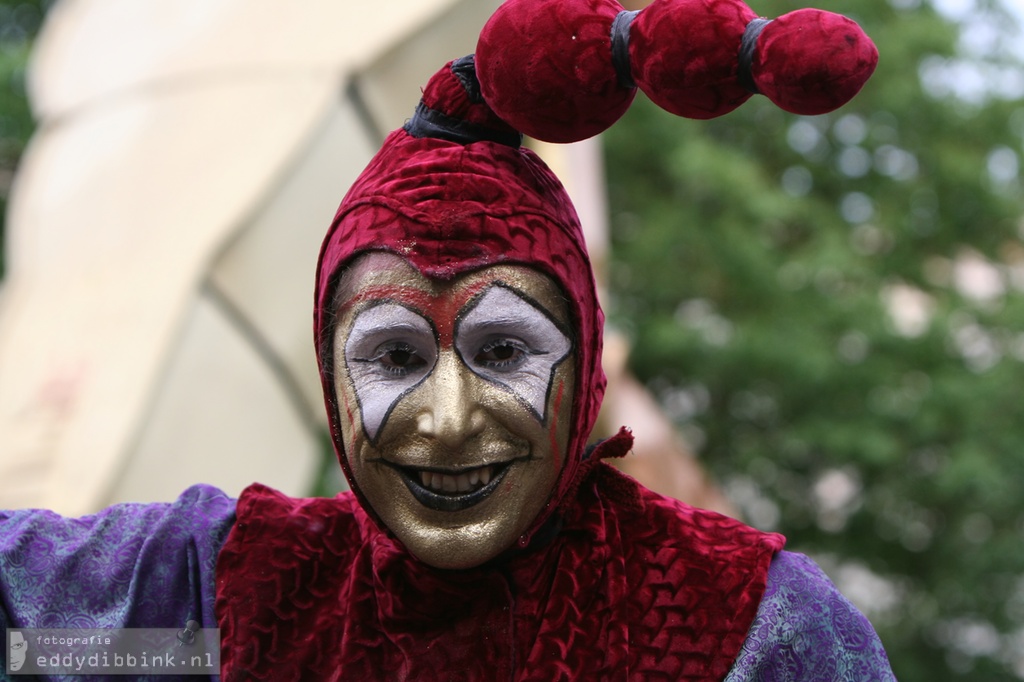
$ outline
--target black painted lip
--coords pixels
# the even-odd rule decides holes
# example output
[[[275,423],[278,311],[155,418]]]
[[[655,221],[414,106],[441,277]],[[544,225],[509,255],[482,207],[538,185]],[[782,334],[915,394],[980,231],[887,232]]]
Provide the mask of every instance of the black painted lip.
[[[435,511],[454,512],[465,510],[477,505],[493,493],[511,467],[512,461],[507,463],[492,465],[499,467],[488,484],[477,490],[455,495],[439,494],[423,486],[418,480],[418,470],[401,468],[397,466],[392,467],[398,472],[408,489],[417,500],[426,507]]]

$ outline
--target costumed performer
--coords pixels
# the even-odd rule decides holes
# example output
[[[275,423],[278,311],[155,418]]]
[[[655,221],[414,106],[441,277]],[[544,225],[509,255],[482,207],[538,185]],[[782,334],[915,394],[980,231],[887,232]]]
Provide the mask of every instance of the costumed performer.
[[[221,662],[224,679],[682,680],[893,680],[885,653],[870,625],[806,556],[782,551],[784,538],[652,493],[602,460],[627,454],[632,441],[628,430],[587,447],[605,387],[600,361],[603,320],[578,218],[557,177],[521,143],[523,130],[544,140],[569,141],[599,133],[626,110],[638,86],[665,107],[687,117],[723,114],[759,90],[788,110],[819,114],[852,97],[875,66],[875,48],[852,21],[808,9],[768,23],[734,0],[659,0],[642,12],[625,12],[613,0],[509,0],[484,28],[476,56],[453,61],[432,78],[413,119],[392,134],[344,198],[321,251],[316,283],[315,338],[334,447],[353,490],[331,499],[293,499],[256,483],[235,501],[209,486],[192,487],[173,504],[119,505],[82,519],[64,519],[44,511],[11,512],[0,517],[0,616],[5,627],[180,627],[189,620],[222,632]]]

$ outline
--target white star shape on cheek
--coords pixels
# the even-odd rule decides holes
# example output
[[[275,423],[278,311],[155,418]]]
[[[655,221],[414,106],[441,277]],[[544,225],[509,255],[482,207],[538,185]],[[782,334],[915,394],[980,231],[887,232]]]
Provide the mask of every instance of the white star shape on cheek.
[[[456,349],[465,365],[477,375],[508,390],[529,407],[543,424],[546,419],[546,409],[555,369],[571,353],[572,343],[547,312],[506,286],[498,284],[489,288],[458,321],[454,340]]]
[[[423,316],[397,303],[383,302],[361,311],[354,320],[345,344],[345,365],[359,405],[364,429],[371,442],[375,440],[396,403],[426,378],[435,367],[437,356],[437,343],[434,329]]]

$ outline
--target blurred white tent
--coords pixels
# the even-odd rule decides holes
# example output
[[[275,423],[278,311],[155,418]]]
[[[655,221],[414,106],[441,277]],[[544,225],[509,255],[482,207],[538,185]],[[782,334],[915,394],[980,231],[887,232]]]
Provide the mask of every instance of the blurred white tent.
[[[384,3],[316,2],[291,3],[279,0],[65,0],[51,9],[34,50],[29,87],[39,126],[19,171],[9,212],[8,275],[0,301],[0,507],[42,506],[73,515],[124,500],[172,499],[193,482],[210,482],[234,494],[256,479],[295,494],[307,493],[319,462],[322,407],[311,342],[312,277],[320,240],[344,191],[378,147],[383,133],[401,125],[415,107],[421,84],[447,60],[473,51],[476,35],[498,0],[390,0]]]

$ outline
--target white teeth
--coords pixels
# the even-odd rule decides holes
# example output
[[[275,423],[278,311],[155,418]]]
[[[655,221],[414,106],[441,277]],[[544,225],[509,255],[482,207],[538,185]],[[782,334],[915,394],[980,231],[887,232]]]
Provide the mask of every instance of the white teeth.
[[[494,464],[482,467],[478,467],[466,472],[455,475],[424,471],[419,472],[420,481],[423,486],[437,492],[452,493],[470,492],[480,486],[486,485],[491,481],[494,470]]]

